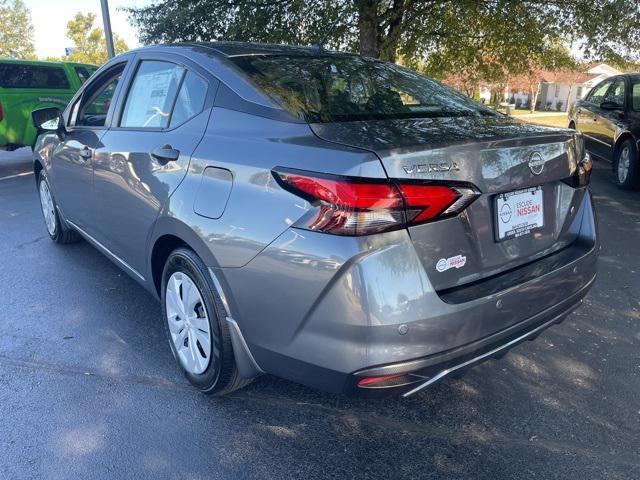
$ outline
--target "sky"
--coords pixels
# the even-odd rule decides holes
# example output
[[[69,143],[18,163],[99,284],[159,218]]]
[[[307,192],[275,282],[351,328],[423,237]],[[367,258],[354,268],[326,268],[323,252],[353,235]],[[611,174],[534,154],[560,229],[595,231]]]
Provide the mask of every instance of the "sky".
[[[34,37],[37,56],[41,58],[52,56],[58,57],[64,55],[66,47],[73,47],[72,43],[66,36],[66,24],[79,11],[85,13],[91,12],[97,16],[96,26],[103,27],[100,0],[22,0],[31,12],[32,22],[35,30]],[[109,0],[109,8],[113,32],[123,38],[131,49],[139,46],[136,29],[128,23],[126,12],[120,10],[124,7],[137,7],[149,4],[152,0]]]

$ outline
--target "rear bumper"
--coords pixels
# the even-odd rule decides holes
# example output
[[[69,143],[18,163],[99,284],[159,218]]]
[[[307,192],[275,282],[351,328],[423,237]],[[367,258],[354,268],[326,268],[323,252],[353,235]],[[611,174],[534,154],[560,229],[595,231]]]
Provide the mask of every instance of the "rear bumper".
[[[392,375],[399,373],[407,373],[416,379],[409,385],[405,386],[403,396],[407,397],[420,391],[452,374],[458,373],[490,359],[503,357],[508,351],[526,340],[534,340],[546,329],[561,322],[573,311],[581,305],[582,301],[595,281],[595,277],[578,292],[559,304],[545,310],[524,321],[495,334],[467,345],[439,354],[415,360],[380,366],[353,373],[356,384],[358,379],[374,376]]]

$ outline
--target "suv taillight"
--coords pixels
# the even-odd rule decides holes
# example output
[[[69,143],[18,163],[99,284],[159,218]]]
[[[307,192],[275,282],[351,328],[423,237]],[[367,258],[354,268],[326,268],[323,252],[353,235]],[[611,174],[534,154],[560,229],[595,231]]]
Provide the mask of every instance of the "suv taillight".
[[[294,226],[339,235],[364,235],[401,228],[411,225],[432,221],[458,214],[481,194],[473,185],[463,184],[447,184],[431,182],[397,181],[342,177],[290,169],[278,168],[273,171],[275,178],[282,188],[308,201],[314,208]]]

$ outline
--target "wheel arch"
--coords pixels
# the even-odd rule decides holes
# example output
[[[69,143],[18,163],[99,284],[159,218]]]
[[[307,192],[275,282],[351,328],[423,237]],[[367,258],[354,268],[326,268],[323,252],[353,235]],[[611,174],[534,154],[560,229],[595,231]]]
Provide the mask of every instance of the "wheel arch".
[[[40,173],[44,168],[43,164],[39,158],[35,158],[33,164],[33,170],[35,178],[36,184],[38,181]]]
[[[640,142],[632,133],[628,131],[624,131],[617,137],[614,146],[613,150],[611,166],[613,171],[615,168],[615,161],[617,157],[620,147],[624,141],[628,139],[632,141],[636,148],[636,152],[640,152]]]
[[[217,267],[218,263],[211,251],[192,228],[180,220],[170,217],[163,217],[157,221],[150,250],[149,261],[150,283],[159,299],[161,294],[162,275],[167,258],[176,248],[185,247],[194,251],[203,261],[207,267]],[[264,373],[255,360],[236,320],[231,317],[229,303],[230,302],[228,287],[225,291],[220,282],[225,280],[212,274],[212,281],[226,311],[226,321],[229,327],[234,355],[241,377],[245,379],[251,379]]]
[[[187,247],[194,251],[203,261],[205,265],[216,267],[218,263],[210,250],[194,230],[182,221],[171,217],[164,217],[157,220],[152,237],[149,258],[148,271],[150,274],[150,278],[156,293],[159,298],[162,278],[162,274],[166,260],[172,251],[181,246]]]

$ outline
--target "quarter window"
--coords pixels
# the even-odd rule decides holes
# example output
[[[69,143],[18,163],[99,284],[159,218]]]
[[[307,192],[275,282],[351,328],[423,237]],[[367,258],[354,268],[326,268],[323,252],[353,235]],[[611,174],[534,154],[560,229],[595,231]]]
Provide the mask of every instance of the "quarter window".
[[[172,111],[185,69],[177,65],[161,61],[143,61],[138,68],[126,101],[120,124],[121,127],[140,128],[166,128],[169,124]]]
[[[75,66],[74,69],[81,83],[82,84],[88,80],[91,75],[95,70],[82,66]]]
[[[187,120],[201,112],[203,108],[207,91],[207,85],[205,81],[188,70],[186,74],[176,100],[175,107],[171,116],[170,127],[174,127],[183,123]]]

